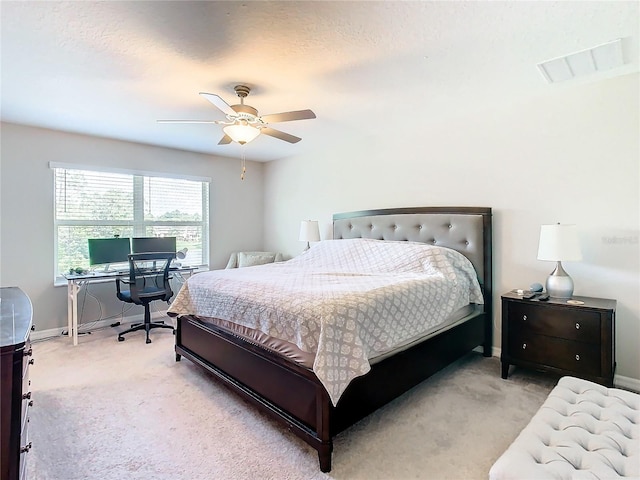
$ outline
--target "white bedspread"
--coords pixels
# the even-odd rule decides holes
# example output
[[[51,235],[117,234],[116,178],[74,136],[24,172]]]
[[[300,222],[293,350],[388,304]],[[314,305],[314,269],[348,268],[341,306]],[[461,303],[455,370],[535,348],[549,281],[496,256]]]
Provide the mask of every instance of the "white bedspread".
[[[411,242],[394,242],[365,239],[344,239],[322,241],[301,255],[285,262],[235,269],[210,271],[192,276],[183,286],[168,311],[175,314],[213,317],[234,322],[296,344],[301,350],[315,354],[313,371],[327,390],[334,405],[353,378],[367,373],[370,369],[368,359],[444,321],[452,312],[469,303],[484,303],[474,268],[466,257],[452,249]]]

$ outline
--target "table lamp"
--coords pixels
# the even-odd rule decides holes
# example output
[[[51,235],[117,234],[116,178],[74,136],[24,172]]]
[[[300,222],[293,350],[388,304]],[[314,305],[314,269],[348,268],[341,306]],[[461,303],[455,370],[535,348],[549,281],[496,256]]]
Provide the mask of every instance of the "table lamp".
[[[310,248],[310,242],[315,242],[320,241],[320,237],[319,230],[318,221],[305,220],[301,222],[299,238],[300,241],[306,241],[307,243],[305,251]]]
[[[556,267],[546,280],[546,288],[547,292],[551,297],[562,298],[571,298],[574,290],[574,284],[572,279],[562,267],[561,261],[578,261],[582,259],[581,252],[576,225],[562,225],[558,223],[554,225],[541,225],[539,247],[537,258],[540,260],[557,262]]]

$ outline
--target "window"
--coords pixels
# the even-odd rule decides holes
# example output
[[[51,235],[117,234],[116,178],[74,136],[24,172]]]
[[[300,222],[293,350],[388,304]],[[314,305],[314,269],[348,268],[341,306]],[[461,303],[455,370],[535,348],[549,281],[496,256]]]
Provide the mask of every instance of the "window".
[[[210,178],[169,177],[154,173],[117,170],[97,170],[68,164],[50,163],[54,171],[55,187],[55,273],[57,279],[71,268],[89,268],[87,238],[175,236],[177,250],[188,249],[186,258],[183,262],[190,265],[208,265],[209,240],[208,235],[208,207]]]

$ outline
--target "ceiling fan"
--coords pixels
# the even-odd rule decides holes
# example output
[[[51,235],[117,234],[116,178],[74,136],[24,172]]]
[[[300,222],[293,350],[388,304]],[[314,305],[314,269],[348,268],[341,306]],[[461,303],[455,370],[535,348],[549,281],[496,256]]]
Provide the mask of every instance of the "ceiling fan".
[[[219,96],[215,94],[201,92],[200,95],[209,101],[226,115],[227,120],[158,120],[159,123],[210,123],[223,125],[224,137],[217,143],[221,145],[228,144],[234,141],[242,145],[248,143],[260,135],[261,133],[291,143],[298,143],[301,138],[270,127],[269,125],[273,123],[316,118],[314,112],[308,109],[259,116],[258,110],[253,107],[244,104],[244,100],[250,92],[250,88],[245,85],[237,85],[233,88],[240,99],[240,104],[230,105]]]

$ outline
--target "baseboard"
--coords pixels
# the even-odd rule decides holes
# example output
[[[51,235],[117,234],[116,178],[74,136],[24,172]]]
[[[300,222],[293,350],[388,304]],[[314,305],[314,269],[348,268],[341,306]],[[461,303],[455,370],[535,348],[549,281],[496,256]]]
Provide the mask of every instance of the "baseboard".
[[[140,323],[144,321],[144,314],[137,314],[117,319],[119,318],[114,318],[89,322],[79,325],[79,331],[86,331],[97,330],[109,327],[115,323],[120,323],[120,325],[128,325],[132,323]],[[68,328],[67,326],[44,330],[38,330],[36,324],[36,329],[31,333],[30,338],[33,341],[44,340],[65,335],[67,335]],[[152,320],[162,320],[166,321],[171,318],[167,316],[166,310],[162,311],[154,311],[151,315]],[[90,325],[90,328],[85,328]]]
[[[618,375],[614,375],[614,385],[615,387],[640,393],[640,380],[629,377]],[[497,347],[492,347],[492,357],[500,358],[501,352],[501,348]],[[480,345],[473,350],[481,353],[484,351]]]
[[[614,375],[614,385],[619,388],[636,392],[636,393],[640,393],[640,380],[629,377],[619,376],[621,375]]]
[[[492,347],[491,356],[499,358],[500,357],[501,349],[497,347]],[[483,347],[481,346],[479,346],[472,350],[479,353],[483,353]]]

